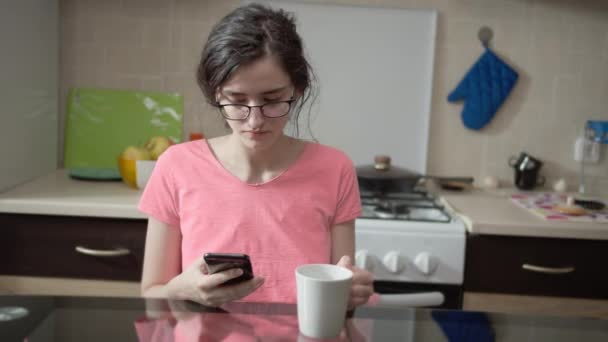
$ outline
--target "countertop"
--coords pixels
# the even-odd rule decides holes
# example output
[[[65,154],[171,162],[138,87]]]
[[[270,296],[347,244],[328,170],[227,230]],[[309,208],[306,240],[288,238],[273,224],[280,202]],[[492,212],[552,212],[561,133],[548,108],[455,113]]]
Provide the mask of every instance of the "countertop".
[[[501,235],[560,238],[595,239],[608,240],[608,224],[604,223],[560,222],[546,220],[536,216],[511,202],[510,196],[518,191],[514,189],[503,188],[495,190],[485,190],[477,189],[460,193],[453,192],[449,193],[444,192],[440,194],[442,201],[450,211],[456,214],[465,222],[468,232],[474,234]]]
[[[142,190],[133,189],[121,182],[101,182],[76,180],[69,178],[66,170],[59,169],[52,173],[16,187],[0,194],[0,213],[12,213],[102,217],[145,219],[145,215],[137,210],[137,204]],[[476,189],[464,192],[438,192],[441,199],[448,209],[463,219],[469,233],[476,234],[592,239],[608,240],[608,224],[595,223],[556,222],[544,220],[514,205],[509,198],[515,189],[502,188],[497,190],[484,190]]]
[[[83,216],[100,217],[145,219],[147,216],[137,210],[137,205],[142,191],[132,188],[122,182],[88,181],[76,180],[69,178],[67,170],[59,169],[54,172],[13,188],[0,194],[0,213],[42,214],[49,215]]]
[[[40,340],[51,341],[133,341],[200,340],[220,341],[230,339],[234,340],[287,341],[319,341],[303,337],[299,332],[296,304],[232,302],[219,308],[209,308],[188,302],[135,298],[66,297],[43,297],[0,296],[0,306],[24,308],[29,314],[21,318],[5,322],[0,330],[0,340],[7,341]],[[608,321],[599,319],[552,317],[414,308],[390,309],[363,305],[346,318],[342,337],[330,341],[491,341],[608,341]],[[26,312],[21,309],[13,309],[13,317]]]

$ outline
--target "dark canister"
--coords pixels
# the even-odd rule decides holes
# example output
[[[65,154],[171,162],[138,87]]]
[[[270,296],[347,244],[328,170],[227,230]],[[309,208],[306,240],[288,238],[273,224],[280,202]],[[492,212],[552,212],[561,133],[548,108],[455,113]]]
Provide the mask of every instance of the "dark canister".
[[[545,178],[539,174],[543,163],[538,159],[525,152],[521,152],[518,157],[511,157],[509,160],[509,164],[514,170],[514,184],[518,189],[525,190],[531,190],[538,186],[542,186],[545,182]]]

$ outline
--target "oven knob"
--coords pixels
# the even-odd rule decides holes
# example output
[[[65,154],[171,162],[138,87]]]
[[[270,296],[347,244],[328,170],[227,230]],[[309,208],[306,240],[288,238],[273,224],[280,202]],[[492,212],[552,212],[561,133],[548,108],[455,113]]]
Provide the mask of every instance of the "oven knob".
[[[356,252],[355,257],[355,263],[357,267],[370,271],[372,271],[373,267],[373,255],[372,255],[366,250],[361,250]]]
[[[433,273],[436,269],[438,265],[438,261],[436,257],[432,256],[429,252],[422,252],[415,257],[414,263],[416,267],[421,273],[425,275],[429,275]]]
[[[396,251],[391,251],[384,256],[383,261],[383,262],[385,266],[391,273],[395,273],[396,274],[400,272],[404,269],[406,264],[405,261],[401,255]]]

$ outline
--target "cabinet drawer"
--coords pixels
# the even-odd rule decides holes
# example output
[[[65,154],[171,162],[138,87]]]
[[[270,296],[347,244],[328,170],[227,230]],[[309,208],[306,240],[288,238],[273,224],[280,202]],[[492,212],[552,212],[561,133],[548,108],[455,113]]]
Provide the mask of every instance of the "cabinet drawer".
[[[599,241],[589,240],[517,237],[482,235],[470,235],[467,239],[467,245],[464,287],[466,291],[573,297],[586,298],[608,298],[608,276],[605,271],[604,261],[608,259],[608,241]]]
[[[2,238],[0,242],[0,274],[54,277],[139,281],[141,277],[146,229],[146,220],[79,217],[11,214],[0,214],[0,226],[2,230]]]

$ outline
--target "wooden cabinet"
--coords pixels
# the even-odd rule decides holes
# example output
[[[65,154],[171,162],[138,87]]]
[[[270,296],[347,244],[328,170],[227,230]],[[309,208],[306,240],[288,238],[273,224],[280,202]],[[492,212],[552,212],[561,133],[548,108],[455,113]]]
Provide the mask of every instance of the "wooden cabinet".
[[[608,241],[598,240],[543,238],[485,235],[469,235],[467,239],[464,289],[465,293],[465,309],[515,312],[527,312],[527,308],[538,314],[541,306],[546,307],[546,314],[561,314],[563,310],[581,313],[587,310],[580,305],[592,307],[594,312],[608,312],[608,275],[605,271],[604,261],[608,259]],[[556,305],[563,298],[563,305]],[[598,303],[602,303],[601,308],[596,307]]]
[[[146,220],[138,219],[124,219],[38,215],[4,214],[0,215],[0,228],[2,232],[0,243],[0,275],[9,275],[93,279],[107,280],[141,281],[146,229]]]
[[[594,240],[541,238],[482,235],[470,235],[467,240],[465,275],[465,290],[472,291],[534,295],[561,296],[587,298],[599,298],[608,299],[608,276],[604,263],[608,258],[608,241]]]

